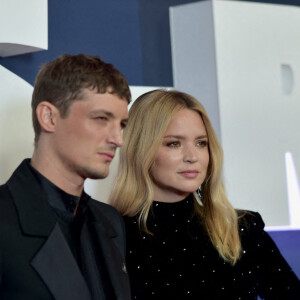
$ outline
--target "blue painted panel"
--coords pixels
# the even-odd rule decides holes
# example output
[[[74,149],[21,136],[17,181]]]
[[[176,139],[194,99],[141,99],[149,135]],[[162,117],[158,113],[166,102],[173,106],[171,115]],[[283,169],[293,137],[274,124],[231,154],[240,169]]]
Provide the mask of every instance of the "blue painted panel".
[[[288,231],[270,231],[268,232],[269,234],[277,245],[282,254],[285,258],[291,267],[300,279],[300,230],[290,230]]]
[[[18,75],[31,84],[33,84],[36,74],[41,64],[54,58],[63,53],[84,53],[101,56],[104,60],[113,64],[125,75],[130,84],[135,85],[142,85],[142,76],[139,17],[138,6],[138,0],[112,0],[108,1],[90,0],[83,1],[71,0],[67,1],[53,0],[48,0],[49,45],[49,49],[46,51],[0,59],[0,64],[7,68]]]

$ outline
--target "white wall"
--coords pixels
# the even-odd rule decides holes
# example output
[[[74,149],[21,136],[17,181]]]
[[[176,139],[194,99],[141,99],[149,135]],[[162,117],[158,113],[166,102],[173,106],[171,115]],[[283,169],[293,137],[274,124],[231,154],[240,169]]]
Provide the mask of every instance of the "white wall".
[[[179,6],[170,8],[171,22],[174,87],[195,95],[205,106],[221,139],[225,156],[224,177],[230,201],[237,207],[258,211],[262,214],[267,225],[287,225],[300,226],[300,200],[297,190],[288,195],[286,182],[287,178],[285,170],[285,153],[291,151],[296,168],[300,173],[300,136],[298,132],[300,125],[300,41],[299,37],[300,19],[300,7],[233,1],[223,1],[213,0]],[[289,201],[288,196],[299,199],[295,202]],[[290,217],[289,213],[294,214],[294,218]]]
[[[0,7],[0,56],[8,56],[34,52],[46,49],[48,48],[48,0],[1,0]]]

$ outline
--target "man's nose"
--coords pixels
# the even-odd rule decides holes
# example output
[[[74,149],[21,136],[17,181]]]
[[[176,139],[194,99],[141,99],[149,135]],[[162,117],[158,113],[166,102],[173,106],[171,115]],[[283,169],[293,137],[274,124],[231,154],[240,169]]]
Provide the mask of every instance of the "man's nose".
[[[109,143],[113,144],[117,147],[121,147],[124,143],[122,131],[122,129],[120,125],[116,125],[112,127],[109,134],[108,141]]]

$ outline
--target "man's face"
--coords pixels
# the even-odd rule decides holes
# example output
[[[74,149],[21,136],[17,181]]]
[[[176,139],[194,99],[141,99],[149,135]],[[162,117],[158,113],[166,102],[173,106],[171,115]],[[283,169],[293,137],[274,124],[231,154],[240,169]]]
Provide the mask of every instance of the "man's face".
[[[56,159],[66,176],[78,175],[84,179],[88,178],[97,179],[105,178],[109,172],[109,166],[115,154],[116,148],[123,145],[122,129],[126,126],[128,114],[127,101],[120,98],[115,94],[108,93],[100,94],[92,90],[86,89],[82,100],[75,101],[71,105],[67,117],[62,118],[59,116],[56,124],[53,145]]]

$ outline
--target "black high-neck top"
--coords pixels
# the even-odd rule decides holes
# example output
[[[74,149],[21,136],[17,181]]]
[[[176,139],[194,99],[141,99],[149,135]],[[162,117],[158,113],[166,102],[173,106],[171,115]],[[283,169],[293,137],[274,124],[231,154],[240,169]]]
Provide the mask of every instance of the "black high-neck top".
[[[84,213],[87,207],[87,204],[91,197],[84,192],[83,191],[81,197],[75,196],[68,193],[64,191],[55,185],[30,165],[30,167],[34,174],[36,178],[39,182],[44,193],[46,199],[54,211],[57,217],[57,220],[64,235],[75,258],[79,266],[81,269],[80,246],[80,235],[83,224],[83,219]],[[75,211],[78,204],[77,213],[75,217]]]
[[[180,300],[191,299],[195,300],[204,299],[215,300],[222,299],[257,299],[258,294],[264,299],[299,299],[299,281],[279,252],[276,246],[267,233],[263,231],[264,223],[258,213],[247,213],[240,220],[240,232],[243,249],[242,257],[236,265],[232,266],[221,258],[209,239],[198,217],[194,216],[194,199],[190,196],[183,200],[173,203],[166,203],[154,201],[151,208],[147,224],[153,235],[149,235],[139,230],[137,217],[124,217],[127,237],[127,266],[130,278],[132,291],[132,299],[144,300],[173,299]]]

